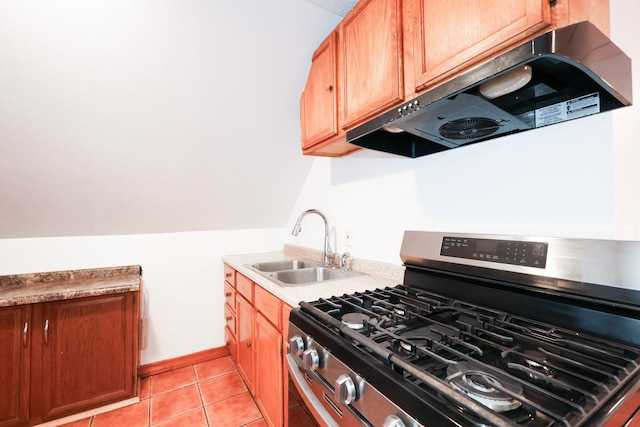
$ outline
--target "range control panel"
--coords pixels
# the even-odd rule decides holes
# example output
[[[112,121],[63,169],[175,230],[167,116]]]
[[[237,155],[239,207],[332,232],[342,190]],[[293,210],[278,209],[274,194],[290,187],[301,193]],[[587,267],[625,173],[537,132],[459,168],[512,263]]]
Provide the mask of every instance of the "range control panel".
[[[547,256],[548,243],[542,242],[516,241],[472,238],[449,237],[443,237],[440,255],[484,261],[518,265],[540,268],[545,268]]]

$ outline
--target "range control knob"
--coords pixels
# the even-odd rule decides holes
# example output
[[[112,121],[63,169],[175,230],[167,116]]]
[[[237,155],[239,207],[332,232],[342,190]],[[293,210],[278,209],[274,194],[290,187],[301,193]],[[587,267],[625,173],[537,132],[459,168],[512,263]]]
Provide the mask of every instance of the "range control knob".
[[[304,343],[303,339],[298,335],[295,335],[289,339],[289,353],[295,356],[300,356],[303,354],[304,348]]]
[[[335,384],[335,397],[340,403],[345,404],[349,404],[357,400],[356,388],[353,379],[347,374],[342,374],[336,379]]]
[[[304,351],[302,355],[302,365],[303,369],[313,371],[317,370],[319,366],[319,357],[318,353],[316,349],[311,348]]]
[[[405,423],[397,416],[395,415],[388,415],[383,422],[382,427],[405,427]]]

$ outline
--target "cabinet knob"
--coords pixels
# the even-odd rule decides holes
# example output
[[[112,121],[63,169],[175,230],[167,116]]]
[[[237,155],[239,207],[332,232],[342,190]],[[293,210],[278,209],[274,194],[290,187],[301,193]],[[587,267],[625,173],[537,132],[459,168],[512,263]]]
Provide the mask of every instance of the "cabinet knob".
[[[246,345],[248,348],[252,347],[252,344],[249,340],[246,344]]]
[[[326,86],[326,90],[329,92],[331,92],[333,89],[333,85],[331,84],[327,84]]]

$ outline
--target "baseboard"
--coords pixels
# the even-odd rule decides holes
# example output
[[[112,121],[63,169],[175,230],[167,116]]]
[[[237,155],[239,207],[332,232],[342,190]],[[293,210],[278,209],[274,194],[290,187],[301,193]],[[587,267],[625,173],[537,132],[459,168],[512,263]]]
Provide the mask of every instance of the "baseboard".
[[[146,377],[166,372],[217,358],[229,355],[229,352],[227,346],[214,348],[187,355],[148,364],[140,366],[137,374],[141,377]]]

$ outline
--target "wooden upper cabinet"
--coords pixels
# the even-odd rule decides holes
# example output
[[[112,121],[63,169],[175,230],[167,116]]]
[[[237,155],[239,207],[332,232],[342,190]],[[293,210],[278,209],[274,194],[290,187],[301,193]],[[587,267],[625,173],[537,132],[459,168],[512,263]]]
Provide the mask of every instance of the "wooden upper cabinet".
[[[307,82],[301,98],[301,120],[302,144],[303,150],[338,134],[337,78],[336,74],[337,66],[337,46],[336,33],[332,32],[315,52],[312,58],[312,63]]]
[[[353,9],[315,52],[307,84],[301,98],[301,121],[303,154],[338,156],[347,154],[359,148],[346,142],[346,131],[351,129],[450,78],[521,43],[545,32],[582,21],[590,21],[605,34],[609,35],[609,0],[360,0]]]
[[[339,73],[342,77],[342,128],[351,127],[365,119],[387,110],[404,99],[403,60],[402,53],[402,15],[401,0],[361,0],[339,25],[340,49],[340,64]]]
[[[451,0],[444,2],[440,0],[411,0],[413,9],[413,21],[407,24],[412,25],[415,78],[415,89],[419,91],[448,77],[459,70],[494,54],[503,48],[522,40],[552,25],[549,0],[494,0],[489,2],[485,0]]]

